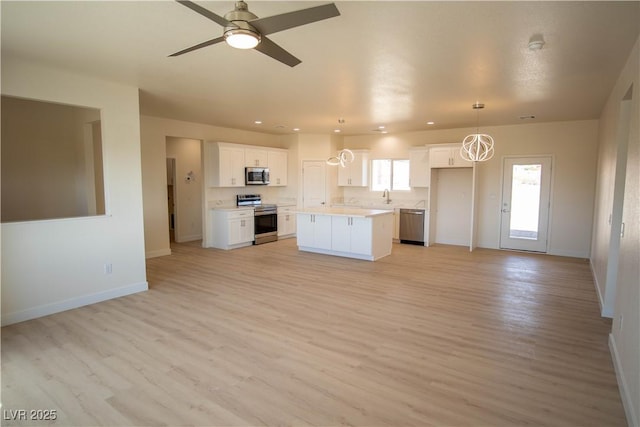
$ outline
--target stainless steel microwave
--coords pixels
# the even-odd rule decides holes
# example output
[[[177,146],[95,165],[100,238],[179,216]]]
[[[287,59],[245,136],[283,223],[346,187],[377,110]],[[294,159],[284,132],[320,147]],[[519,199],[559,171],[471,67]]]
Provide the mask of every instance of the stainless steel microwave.
[[[266,185],[270,183],[269,176],[269,169],[264,167],[245,167],[245,185]]]

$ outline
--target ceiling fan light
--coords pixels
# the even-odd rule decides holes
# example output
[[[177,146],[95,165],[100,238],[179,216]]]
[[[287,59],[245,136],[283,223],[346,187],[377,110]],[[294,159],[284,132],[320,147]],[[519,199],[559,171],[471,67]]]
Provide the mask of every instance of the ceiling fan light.
[[[259,34],[249,29],[238,28],[235,28],[224,31],[224,36],[226,43],[232,47],[239,49],[251,49],[256,47],[260,43],[261,39]]]

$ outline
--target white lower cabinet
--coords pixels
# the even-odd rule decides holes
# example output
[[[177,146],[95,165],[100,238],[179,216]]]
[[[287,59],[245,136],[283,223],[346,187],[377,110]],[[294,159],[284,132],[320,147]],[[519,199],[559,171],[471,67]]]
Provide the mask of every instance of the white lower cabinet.
[[[228,246],[251,242],[254,240],[254,218],[241,218],[239,219],[230,219],[228,222],[228,235],[229,237],[228,242]]]
[[[393,216],[391,211],[362,210],[367,215],[371,212],[377,212],[369,216],[353,216],[343,214],[329,213],[325,214],[297,213],[297,243],[299,250],[372,261],[391,254],[393,230]],[[328,209],[335,211],[343,212],[343,209]],[[353,211],[357,209],[349,209]]]
[[[254,220],[254,214],[253,209],[233,210],[221,210],[213,209],[211,215],[211,234],[209,238],[210,243],[210,247],[222,249],[231,249],[239,247],[252,245],[255,237]]]
[[[278,207],[277,216],[278,237],[283,238],[288,236],[292,236],[296,234],[296,216],[295,212],[296,208],[292,206],[286,207]]]
[[[340,252],[346,252],[365,255],[371,253],[372,231],[372,222],[371,218],[338,216],[331,217],[332,223],[331,234],[332,250]]]
[[[332,245],[331,238],[331,217],[327,215],[307,214],[298,214],[297,219],[297,236],[298,246],[313,247],[330,250]]]

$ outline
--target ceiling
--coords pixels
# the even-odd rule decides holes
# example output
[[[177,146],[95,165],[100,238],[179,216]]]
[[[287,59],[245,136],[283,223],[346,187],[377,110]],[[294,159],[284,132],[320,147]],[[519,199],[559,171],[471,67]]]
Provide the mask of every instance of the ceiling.
[[[236,50],[222,43],[170,59],[169,54],[223,34],[220,26],[174,1],[1,1],[2,62],[14,56],[139,87],[142,114],[276,134],[288,134],[299,128],[301,133],[330,133],[339,128],[344,135],[375,133],[381,125],[390,133],[474,126],[511,124],[598,118],[606,100],[640,32],[640,2],[503,2],[359,1],[335,2],[342,15],[268,36],[303,62],[293,69],[255,51]],[[248,1],[249,10],[261,18],[323,4],[315,1],[290,2]],[[233,9],[234,2],[196,1],[220,16]],[[527,48],[531,37],[543,37],[545,46],[536,52]],[[477,100],[487,105],[478,116],[471,106]],[[536,119],[520,119],[531,114]]]

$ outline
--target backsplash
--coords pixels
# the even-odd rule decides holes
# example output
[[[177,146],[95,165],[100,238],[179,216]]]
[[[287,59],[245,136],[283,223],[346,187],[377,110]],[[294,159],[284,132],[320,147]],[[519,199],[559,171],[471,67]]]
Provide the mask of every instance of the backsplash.
[[[331,206],[342,205],[364,207],[381,206],[409,208],[427,208],[428,204],[428,188],[417,188],[406,191],[391,191],[389,198],[391,201],[388,205],[386,202],[386,197],[383,197],[383,192],[372,191],[367,187],[343,187],[343,197],[338,197],[331,200]]]
[[[295,204],[296,200],[295,195],[290,195],[291,189],[288,187],[252,186],[247,186],[243,187],[211,187],[206,189],[206,201],[208,208],[236,206],[236,195],[241,194],[260,194],[264,203],[289,204]]]

